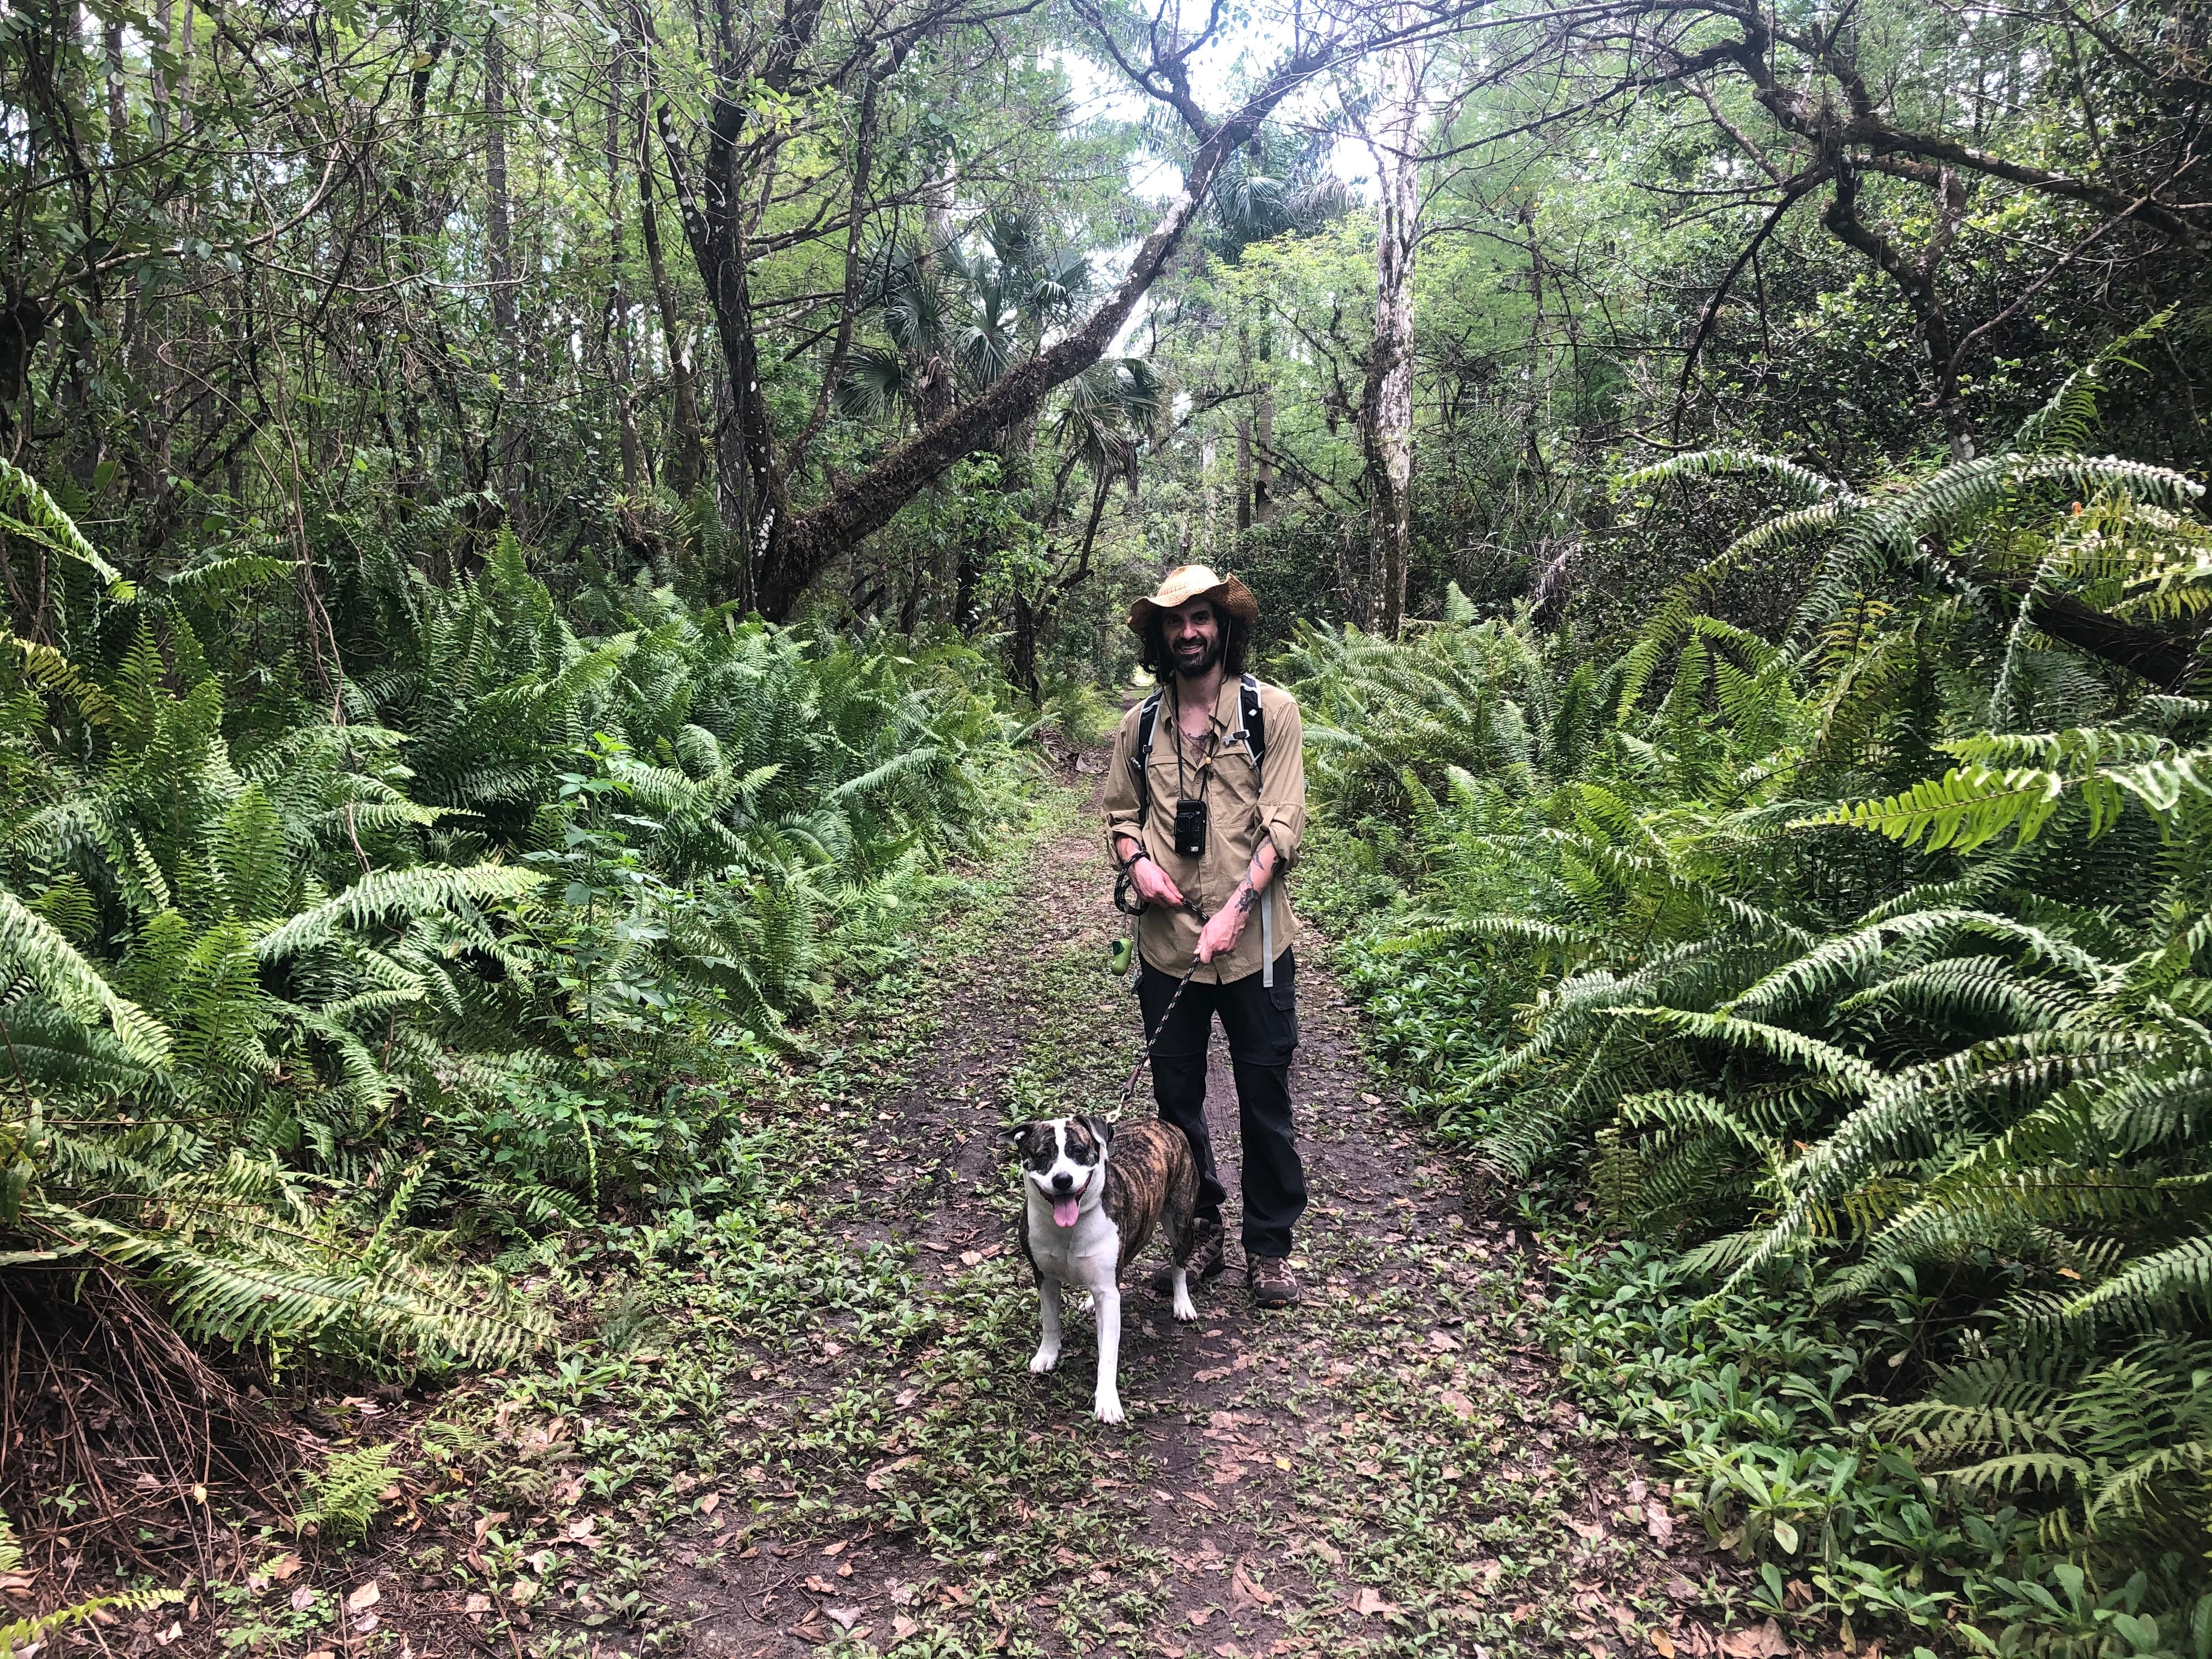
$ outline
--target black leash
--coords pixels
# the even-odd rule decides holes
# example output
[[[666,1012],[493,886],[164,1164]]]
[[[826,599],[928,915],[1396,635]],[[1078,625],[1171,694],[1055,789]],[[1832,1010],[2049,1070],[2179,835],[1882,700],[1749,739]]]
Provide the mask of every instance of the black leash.
[[[1194,958],[1192,965],[1178,981],[1144,1047],[1136,1064],[1117,1097],[1117,1108],[1128,1101],[1146,1064],[1152,1057],[1154,1048],[1167,1028],[1169,1019],[1200,964]],[[1196,902],[1186,897],[1182,908],[1197,919],[1202,927],[1206,919]]]

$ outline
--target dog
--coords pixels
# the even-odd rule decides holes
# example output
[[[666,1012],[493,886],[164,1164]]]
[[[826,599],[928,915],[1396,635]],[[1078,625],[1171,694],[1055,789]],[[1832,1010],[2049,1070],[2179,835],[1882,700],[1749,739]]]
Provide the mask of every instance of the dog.
[[[1182,1129],[1146,1118],[1112,1127],[1095,1115],[1032,1121],[1006,1131],[1021,1158],[1025,1200],[1019,1230],[1023,1248],[1037,1278],[1042,1338],[1029,1369],[1039,1374],[1056,1368],[1061,1348],[1062,1285],[1090,1290],[1096,1309],[1098,1355],[1093,1414],[1103,1424],[1125,1420],[1117,1387],[1121,1270],[1148,1243],[1156,1230],[1164,1233],[1173,1264],[1172,1315],[1180,1322],[1197,1320],[1185,1269],[1191,1251],[1198,1180],[1194,1158]]]

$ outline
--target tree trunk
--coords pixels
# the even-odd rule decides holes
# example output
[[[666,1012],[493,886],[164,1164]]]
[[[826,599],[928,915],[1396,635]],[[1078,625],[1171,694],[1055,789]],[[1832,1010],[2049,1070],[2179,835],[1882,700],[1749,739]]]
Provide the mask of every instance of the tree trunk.
[[[484,107],[487,126],[486,173],[488,261],[492,313],[501,344],[511,350],[515,342],[517,316],[512,283],[512,211],[505,131],[505,51],[496,24],[487,29],[484,44]]]
[[[1258,360],[1261,366],[1255,416],[1255,450],[1252,515],[1255,523],[1272,524],[1276,515],[1273,446],[1275,410],[1271,367],[1272,330],[1262,328],[1257,347]]]
[[[1853,167],[1839,161],[1836,167],[1833,195],[1822,222],[1839,240],[1868,257],[1895,283],[1918,321],[1934,385],[1934,404],[1945,426],[1953,461],[1972,460],[1976,452],[1971,413],[1960,394],[1954,330],[1936,276],[1965,220],[1968,198],[1960,174],[1948,167],[1938,171],[1935,222],[1917,257],[1910,257],[1892,239],[1868,225],[1858,213],[1857,173]]]
[[[604,161],[607,190],[608,288],[605,334],[605,354],[617,415],[623,494],[637,496],[645,472],[643,448],[636,421],[633,386],[634,366],[629,313],[624,265],[624,225],[621,192],[623,172],[623,142],[627,46],[617,40],[610,60]]]
[[[661,244],[648,151],[641,151],[639,180],[641,226],[668,361],[672,395],[670,447],[665,473],[672,491],[688,500],[699,487],[704,475],[705,448],[688,326],[683,321]]]
[[[1419,227],[1419,155],[1423,68],[1413,48],[1400,47],[1387,54],[1382,128],[1369,138],[1377,172],[1378,211],[1377,279],[1375,327],[1364,392],[1362,422],[1370,502],[1370,560],[1376,587],[1378,630],[1391,638],[1401,632],[1407,599],[1411,508],[1410,485],[1413,440],[1413,274]]]
[[[1253,521],[1253,426],[1249,404],[1245,401],[1252,385],[1252,346],[1249,325],[1240,320],[1238,330],[1239,350],[1238,404],[1235,423],[1234,502],[1236,526],[1240,534],[1249,528]]]
[[[1011,677],[1015,685],[1028,696],[1033,706],[1042,703],[1042,693],[1037,659],[1038,620],[1035,608],[1027,596],[1017,591],[1012,600],[1012,625],[1010,642]]]

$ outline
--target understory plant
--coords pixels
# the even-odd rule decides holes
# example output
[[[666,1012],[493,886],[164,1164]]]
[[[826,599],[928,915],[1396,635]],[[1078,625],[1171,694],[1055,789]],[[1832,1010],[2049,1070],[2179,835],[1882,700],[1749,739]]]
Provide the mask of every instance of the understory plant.
[[[70,653],[10,637],[0,678],[0,1267],[9,1277],[3,1313],[33,1330],[75,1328],[86,1273],[141,1286],[189,1338],[244,1351],[280,1377],[307,1364],[386,1378],[512,1359],[545,1340],[551,1320],[470,1243],[536,1236],[660,1192],[710,1188],[726,1175],[748,1080],[791,1046],[844,965],[884,948],[890,918],[944,861],[1018,812],[1028,785],[1024,722],[1004,711],[981,661],[963,647],[775,628],[632,588],[605,633],[580,634],[504,535],[481,570],[439,587],[411,576],[389,596],[396,624],[377,667],[331,677],[325,691],[228,683],[210,664],[189,604],[116,585],[58,506],[20,478],[39,511],[19,525],[84,572]],[[0,1488],[22,1519],[63,1493],[31,1456],[0,1457]]]
[[[1401,643],[1312,630],[1288,654],[1315,741],[1318,788],[1342,828],[1335,889],[1392,902],[1352,950],[1385,1045],[1420,1071],[1415,1104],[1505,1185],[1571,1200],[1603,1233],[1569,1255],[1555,1330],[1578,1376],[1667,1449],[1680,1503],[1758,1566],[1774,1614],[1896,1621],[1966,1647],[2118,1655],[2212,1651],[2212,1206],[2206,1120],[2212,1112],[2212,703],[2081,654],[2036,625],[2046,602],[2184,625],[2212,601],[2212,535],[2193,514],[2200,486],[2157,466],[2080,453],[2099,364],[1995,453],[1855,492],[1779,460],[1735,453],[1682,456],[1626,481],[1644,501],[1717,475],[1759,477],[1802,504],[1760,523],[1658,605],[1632,649],[1601,668],[1522,621],[1478,623],[1463,609]],[[1747,568],[1768,578],[1801,549],[1798,605],[1781,638],[1748,632],[1712,602]]]

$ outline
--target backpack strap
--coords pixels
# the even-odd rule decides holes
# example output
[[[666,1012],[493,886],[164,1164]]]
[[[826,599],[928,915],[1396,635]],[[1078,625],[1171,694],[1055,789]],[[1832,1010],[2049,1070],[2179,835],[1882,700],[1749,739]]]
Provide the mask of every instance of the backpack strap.
[[[1239,696],[1240,723],[1254,766],[1257,769],[1263,760],[1266,750],[1266,733],[1260,683],[1250,674],[1241,677]]]
[[[1135,744],[1129,763],[1133,774],[1138,805],[1138,823],[1141,828],[1148,817],[1152,802],[1149,779],[1149,759],[1156,732],[1164,691],[1156,690],[1139,708]]]
[[[1255,775],[1261,771],[1266,750],[1266,732],[1260,683],[1248,673],[1241,678],[1239,694],[1240,720]],[[1273,883],[1261,896],[1260,903],[1263,959],[1262,977],[1263,988],[1273,990],[1275,953],[1273,942]]]

